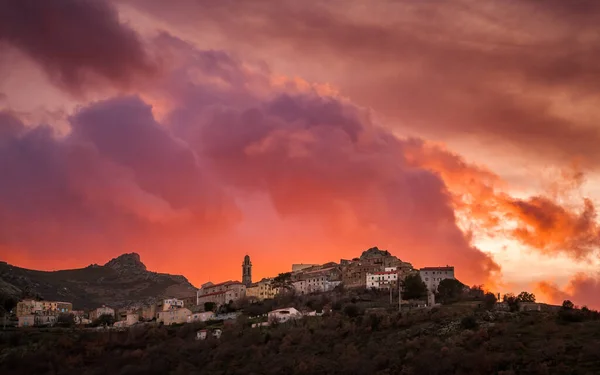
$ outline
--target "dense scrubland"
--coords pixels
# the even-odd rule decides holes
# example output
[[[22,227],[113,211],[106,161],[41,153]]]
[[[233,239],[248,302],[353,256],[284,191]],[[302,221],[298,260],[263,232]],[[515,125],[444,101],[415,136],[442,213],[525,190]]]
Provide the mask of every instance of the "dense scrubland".
[[[321,317],[308,317],[289,323],[260,328],[251,328],[249,316],[244,315],[225,327],[220,339],[195,340],[196,331],[206,324],[190,324],[174,327],[147,324],[136,326],[128,330],[35,329],[4,332],[0,334],[0,374],[109,374],[122,375],[147,374],[438,374],[600,374],[600,321],[598,312],[576,308],[569,303],[556,311],[504,312],[458,304],[399,312],[391,306],[374,310],[370,306],[384,301],[384,295],[375,298],[344,298],[331,303],[332,310]],[[316,305],[328,302],[323,298],[306,298],[301,303]]]

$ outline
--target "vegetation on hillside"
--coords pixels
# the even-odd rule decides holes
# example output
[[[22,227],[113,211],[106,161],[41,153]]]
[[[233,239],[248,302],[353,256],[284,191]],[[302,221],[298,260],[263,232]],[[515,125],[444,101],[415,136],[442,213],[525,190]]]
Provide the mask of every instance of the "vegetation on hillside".
[[[368,312],[359,302],[343,301],[340,310],[318,317],[262,328],[250,328],[248,318],[243,316],[234,324],[225,328],[221,339],[195,340],[195,332],[204,326],[200,324],[188,324],[178,327],[143,325],[124,331],[54,330],[28,330],[0,333],[0,374],[112,374],[119,375],[152,374],[428,374],[600,374],[600,322],[598,313],[585,309],[577,309],[567,302],[558,312],[494,312],[453,305],[400,313],[389,311]]]

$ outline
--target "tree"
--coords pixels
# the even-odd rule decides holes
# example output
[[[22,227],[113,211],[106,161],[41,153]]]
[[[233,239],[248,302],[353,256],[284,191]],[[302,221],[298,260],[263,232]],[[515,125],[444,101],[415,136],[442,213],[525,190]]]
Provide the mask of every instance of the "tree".
[[[353,318],[359,315],[359,309],[357,305],[353,303],[349,304],[344,307],[344,314],[351,318]]]
[[[496,296],[492,293],[489,292],[485,294],[483,299],[484,307],[488,310],[489,310],[493,309],[497,301],[497,300]]]
[[[443,304],[447,304],[455,302],[461,299],[464,293],[465,287],[466,286],[459,281],[454,279],[444,279],[439,283],[436,295],[436,302],[439,298],[439,301]]]
[[[115,323],[115,319],[113,315],[108,314],[104,314],[99,317],[93,322],[92,323],[93,326],[102,326],[106,325],[107,326],[111,326]]]
[[[562,304],[562,308],[566,310],[570,310],[574,309],[574,303],[569,300],[564,300]]]
[[[535,302],[535,295],[531,293],[525,292],[527,291],[523,291],[517,296],[517,300],[520,302]]]
[[[510,309],[510,311],[518,311],[519,309],[519,299],[514,294],[510,293],[503,295],[503,302],[507,303]]]
[[[468,294],[471,299],[478,300],[483,300],[485,296],[485,293],[483,289],[483,285],[475,285],[471,287],[470,288]]]
[[[8,313],[15,308],[18,302],[18,299],[11,295],[6,294],[2,293],[4,294],[0,294],[0,312]]]
[[[217,305],[213,302],[205,302],[204,305],[204,310],[208,312],[209,311],[214,311],[216,306]]]
[[[419,274],[415,274],[406,276],[402,283],[403,290],[402,293],[402,298],[407,300],[414,299],[418,299],[423,298],[427,296],[427,286],[422,280]]]

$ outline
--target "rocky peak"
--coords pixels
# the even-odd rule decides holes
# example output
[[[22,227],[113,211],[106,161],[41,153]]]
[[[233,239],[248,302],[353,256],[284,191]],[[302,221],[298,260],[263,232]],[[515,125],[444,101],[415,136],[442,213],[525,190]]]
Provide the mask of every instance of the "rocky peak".
[[[369,258],[378,257],[391,256],[391,254],[386,250],[381,250],[377,248],[379,247],[373,247],[363,252],[360,258],[362,259]]]
[[[123,271],[146,271],[146,266],[141,262],[139,254],[135,253],[127,253],[120,256],[111,260],[103,266],[116,270],[120,272]]]

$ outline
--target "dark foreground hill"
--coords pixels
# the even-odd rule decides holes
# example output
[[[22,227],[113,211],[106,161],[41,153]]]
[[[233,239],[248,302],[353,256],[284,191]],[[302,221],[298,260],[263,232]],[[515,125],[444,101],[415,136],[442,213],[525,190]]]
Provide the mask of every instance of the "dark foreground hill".
[[[94,265],[79,269],[55,271],[51,272],[31,270],[17,267],[4,263],[0,263],[0,294],[21,298],[23,295],[38,296],[46,300],[59,300],[73,303],[74,308],[92,308],[104,304],[116,307],[123,307],[131,304],[147,302],[155,298],[192,295],[195,289],[184,276],[165,274],[148,271],[137,253],[123,254],[102,266]]]
[[[343,374],[467,375],[498,374],[503,375],[600,374],[600,323],[598,315],[580,311],[507,313],[479,311],[475,312],[445,307],[410,313],[348,314],[352,309],[345,307],[329,316],[308,318],[295,322],[267,328],[250,328],[243,317],[230,327],[224,327],[222,338],[194,341],[195,332],[202,326],[189,324],[181,327],[137,326],[123,332],[65,331],[38,331],[0,332],[0,374],[75,374],[79,375],[194,374]]]

